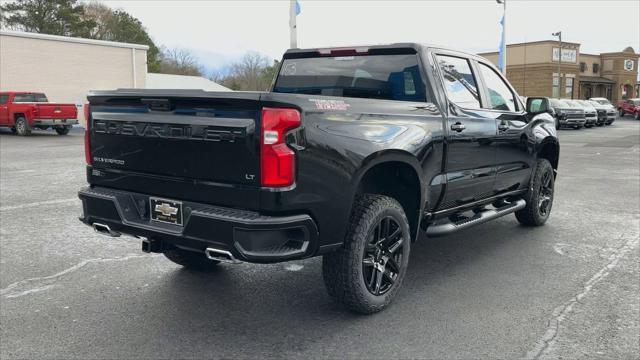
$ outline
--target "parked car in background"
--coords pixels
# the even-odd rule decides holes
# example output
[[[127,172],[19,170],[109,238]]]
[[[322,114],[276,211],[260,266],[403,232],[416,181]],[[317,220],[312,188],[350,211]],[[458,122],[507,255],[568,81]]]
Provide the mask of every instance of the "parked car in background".
[[[589,99],[598,103],[606,108],[607,108],[607,124],[609,125],[614,122],[618,114],[616,107],[607,99],[602,97],[594,97]]]
[[[594,107],[589,104],[583,104],[580,100],[567,99],[563,99],[564,102],[575,108],[583,109],[585,118],[585,123],[584,127],[589,128],[594,127],[597,123],[597,111]]]
[[[75,104],[49,103],[47,98],[44,93],[28,92],[0,92],[0,127],[8,127],[15,133],[22,136],[30,135],[33,128],[45,130],[52,126],[59,135],[66,135],[74,124],[78,124],[77,115],[77,109]]]
[[[90,92],[85,143],[88,186],[78,192],[84,206],[81,221],[108,236],[127,234],[142,238],[142,251],[163,253],[170,260],[188,268],[204,270],[215,268],[220,262],[274,263],[323,255],[323,280],[330,296],[355,312],[372,313],[384,309],[397,294],[406,273],[412,243],[423,232],[432,237],[449,234],[513,213],[522,224],[542,226],[548,218],[553,204],[553,186],[559,159],[559,145],[546,98],[530,97],[524,105],[511,85],[491,62],[476,55],[415,44],[396,44],[367,47],[327,49],[294,49],[286,51],[271,92],[208,92],[192,90],[154,90],[126,89]]]
[[[587,102],[593,106],[596,109],[598,116],[597,126],[609,125],[612,124],[615,120],[617,113],[613,107],[604,105],[596,101],[592,100],[581,100]]]
[[[636,120],[640,120],[640,98],[631,98],[633,99],[619,100],[618,105],[619,117],[624,117],[625,114],[629,114],[633,116]]]
[[[549,99],[549,103],[551,107],[552,111],[551,113],[555,120],[556,129],[560,129],[562,127],[571,127],[578,129],[583,128],[586,122],[584,111],[583,109],[574,107],[559,99]]]

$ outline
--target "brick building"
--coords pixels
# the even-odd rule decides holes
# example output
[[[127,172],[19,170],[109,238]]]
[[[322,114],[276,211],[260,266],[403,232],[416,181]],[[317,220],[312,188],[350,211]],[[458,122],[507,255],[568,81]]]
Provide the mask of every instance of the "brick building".
[[[507,77],[521,96],[544,96],[560,98],[575,98],[604,97],[614,101],[625,98],[638,97],[638,65],[639,55],[630,46],[619,52],[611,52],[599,54],[590,54],[580,53],[580,44],[562,42],[562,56],[560,61],[558,41],[552,40],[540,41],[507,45]],[[498,58],[498,52],[478,54],[497,64]],[[559,67],[561,76],[557,76]]]

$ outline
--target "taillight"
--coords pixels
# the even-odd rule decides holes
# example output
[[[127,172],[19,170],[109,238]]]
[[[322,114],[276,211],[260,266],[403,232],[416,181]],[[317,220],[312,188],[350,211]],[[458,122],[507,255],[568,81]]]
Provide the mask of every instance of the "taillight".
[[[262,186],[271,187],[284,187],[292,185],[295,180],[295,153],[289,148],[285,142],[285,138],[286,132],[301,125],[300,114],[299,110],[287,108],[262,108],[262,115],[261,138],[261,182]]]
[[[90,106],[87,102],[84,106],[85,128],[84,140],[85,150],[85,160],[88,165],[92,165],[92,161],[90,141],[91,119]]]

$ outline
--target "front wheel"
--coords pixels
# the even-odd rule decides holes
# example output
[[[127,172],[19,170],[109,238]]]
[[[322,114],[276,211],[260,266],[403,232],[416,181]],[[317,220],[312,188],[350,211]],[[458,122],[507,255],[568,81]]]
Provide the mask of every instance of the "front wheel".
[[[27,136],[31,134],[31,129],[29,125],[24,117],[18,117],[16,120],[15,125],[16,133],[21,136]]]
[[[524,198],[527,203],[525,207],[515,213],[517,219],[522,225],[537,226],[543,225],[547,220],[550,214],[553,203],[554,193],[554,170],[550,163],[547,159],[538,159],[533,176],[533,180],[529,189]]]
[[[70,126],[57,126],[56,125],[55,130],[59,135],[67,135],[69,132],[71,128]]]
[[[386,196],[370,194],[357,195],[353,208],[348,230],[343,247],[335,252],[323,256],[323,276],[325,285],[330,296],[337,302],[358,313],[369,314],[380,311],[390,304],[399,291],[407,270],[410,250],[410,233],[408,221],[401,205],[394,199]]]
[[[555,129],[558,130],[560,129],[560,123],[558,119],[556,117],[555,122]]]

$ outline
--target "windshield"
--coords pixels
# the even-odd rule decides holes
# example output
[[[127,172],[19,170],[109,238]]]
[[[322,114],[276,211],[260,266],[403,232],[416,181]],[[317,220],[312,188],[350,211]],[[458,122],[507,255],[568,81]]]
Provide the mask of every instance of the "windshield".
[[[633,104],[634,105],[640,105],[640,99],[632,99],[628,101],[630,102],[629,103]]]
[[[274,87],[273,92],[306,94],[345,97],[366,98],[425,102],[425,85],[420,73],[417,54],[405,54],[401,55],[372,55],[284,59]]]
[[[577,102],[573,100],[564,100],[564,101],[569,107],[573,108],[577,108],[582,109],[583,107],[582,105]]]
[[[611,105],[611,104],[608,100],[604,99],[595,99],[597,100],[593,100],[595,101],[599,103],[599,104],[606,105]]]
[[[584,107],[590,109],[594,109],[594,106],[592,104],[585,100],[577,100],[578,103]]]
[[[600,103],[596,101],[592,100],[588,100],[589,104],[590,104],[594,107],[598,108],[602,107],[603,104]]]
[[[550,99],[550,104],[552,107],[565,108],[572,107],[566,103],[565,102],[558,99]]]

